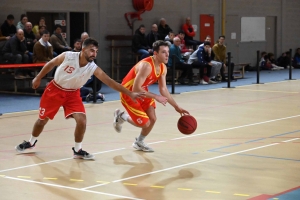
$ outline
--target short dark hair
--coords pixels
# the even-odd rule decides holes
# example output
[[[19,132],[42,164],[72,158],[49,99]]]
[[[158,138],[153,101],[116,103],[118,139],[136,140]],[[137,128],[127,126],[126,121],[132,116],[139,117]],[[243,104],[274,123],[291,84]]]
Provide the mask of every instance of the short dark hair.
[[[25,14],[21,14],[20,19],[21,22],[23,18],[28,16]]]
[[[263,56],[267,54],[267,52],[263,51],[262,53],[261,51],[261,56]]]
[[[11,14],[10,14],[7,16],[7,20],[14,20],[14,16]]]
[[[42,25],[38,27],[40,28],[39,29],[43,28],[42,27],[46,28],[46,25]]]
[[[168,46],[169,48],[169,43],[166,42],[162,40],[158,40],[154,42],[153,45],[153,51],[159,52],[160,46]]]
[[[203,44],[205,45],[203,46],[209,45],[210,47],[211,43],[207,41],[206,40]]]
[[[220,38],[218,39],[223,38],[225,39],[225,37],[226,36],[222,35],[218,37]]]
[[[81,44],[81,39],[78,39],[78,38],[74,40],[74,45],[76,42],[80,42]]]
[[[42,35],[46,34],[50,34],[48,30],[44,30],[42,33]]]
[[[55,24],[54,29],[55,31],[57,28],[61,28],[62,30],[62,26],[59,24]]]
[[[178,34],[184,34],[186,33],[182,30],[180,30]]]
[[[141,24],[138,29],[143,28],[145,28],[145,25]]]
[[[85,39],[82,45],[83,48],[90,45],[93,45],[98,48],[98,43],[95,39],[91,38],[87,38],[86,41]]]
[[[173,33],[174,35],[174,33],[175,32],[171,31],[167,34],[169,35]]]

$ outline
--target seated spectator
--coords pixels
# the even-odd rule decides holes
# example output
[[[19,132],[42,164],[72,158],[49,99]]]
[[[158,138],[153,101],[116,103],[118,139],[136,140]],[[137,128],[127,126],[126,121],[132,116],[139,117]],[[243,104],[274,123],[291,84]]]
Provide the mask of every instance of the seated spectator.
[[[158,39],[162,40],[166,39],[164,38],[170,33],[168,32],[172,32],[172,29],[168,26],[170,25],[166,24],[166,20],[163,18],[161,18],[159,24],[158,29],[158,33],[160,38]]]
[[[158,40],[159,40],[159,35],[157,31],[158,31],[157,25],[155,24],[153,24],[151,28],[151,32],[146,36],[148,46],[152,48],[154,42]]]
[[[175,36],[176,35],[172,32],[169,32],[169,33],[165,38],[164,40],[167,42],[169,42],[169,45],[173,44],[173,40]]]
[[[41,35],[41,37],[38,42],[35,43],[33,50],[33,62],[35,63],[46,62],[50,61],[53,57],[53,48],[51,44],[49,42],[50,37],[50,33],[46,30],[45,29]]]
[[[216,76],[220,73],[221,66],[222,68],[222,63],[214,60],[214,52],[213,52],[211,47],[209,47],[208,51],[209,59],[210,57],[211,69],[210,76],[204,76],[202,75],[200,70],[200,83],[204,85],[206,81],[207,83],[211,82],[212,83],[217,82]],[[198,61],[198,56],[197,54],[200,48],[203,47],[204,47],[204,43],[202,44],[201,44],[197,50],[193,52],[193,54],[189,57],[188,62],[188,64],[191,64],[197,61]],[[208,34],[208,36],[206,36],[205,42],[211,42],[211,38]],[[203,79],[202,83],[201,82],[201,78],[203,77]],[[195,68],[197,68],[196,66]]]
[[[39,30],[37,34],[35,34],[36,39],[39,40],[42,36],[43,32],[46,30],[46,26],[44,25],[40,26],[39,25]]]
[[[66,51],[71,51],[72,49],[73,48],[69,47],[66,41],[62,36],[61,33],[62,33],[62,29],[61,25],[57,24],[54,27],[54,33],[51,35],[50,40],[51,45],[52,43],[53,49],[57,54],[60,54]]]
[[[296,52],[293,58],[293,67],[298,68],[300,68],[300,48],[298,48],[297,47]]]
[[[222,81],[226,81],[225,75],[225,71],[227,67],[228,63],[226,61],[226,46],[224,44],[225,40],[225,36],[219,36],[219,38],[217,42],[212,48],[213,51],[215,55],[214,60],[219,62],[223,63],[223,65],[220,72],[222,77]],[[234,64],[232,61],[231,66],[231,80],[236,80],[233,75],[234,68]]]
[[[193,80],[193,73],[192,66],[188,64],[184,63],[184,62],[181,56],[181,52],[179,47],[181,42],[180,39],[181,38],[176,37],[173,39],[173,43],[170,47],[169,57],[168,62],[168,67],[172,67],[173,63],[173,55],[175,55],[175,69],[180,70],[182,71],[181,75],[178,79],[178,82],[182,83],[180,84],[185,84],[185,79],[188,78],[188,84],[191,85],[196,85]]]
[[[93,99],[93,89],[94,81],[96,81],[96,90],[95,92],[97,96],[96,95],[96,99],[99,99],[103,101],[105,100],[105,96],[98,91],[100,91],[102,86],[102,82],[99,79],[95,78],[94,80],[94,76],[90,76],[92,77],[87,81],[85,85],[80,88],[80,95],[82,99],[88,102],[88,101]]]
[[[3,35],[2,36],[1,28],[0,30],[0,41],[5,41],[9,39],[10,37],[9,36],[7,37]]]
[[[268,53],[264,51],[262,52],[261,53],[261,58],[259,62],[259,65],[262,69],[264,64],[263,62],[265,62],[265,57],[267,54]]]
[[[80,52],[81,50],[81,48],[82,44],[81,39],[75,39],[74,43],[74,47],[72,51],[75,52]]]
[[[20,18],[20,20],[17,24],[16,28],[19,29],[24,29],[25,27],[25,25],[28,21],[27,15],[26,14],[22,14]]]
[[[198,45],[202,44],[202,42],[195,40],[193,40],[193,38],[195,35],[194,29],[191,23],[191,20],[189,16],[187,19],[186,17],[186,23],[182,26],[182,30],[183,30],[185,34],[185,38],[184,38],[186,45],[192,45],[194,50],[196,50],[197,46]]]
[[[265,57],[261,60],[260,65],[261,68],[267,70],[277,70],[284,69],[283,67],[279,67],[274,64],[273,65],[269,59],[269,57],[267,54],[263,56]]]
[[[89,34],[87,32],[83,32],[81,35],[81,43],[85,42],[83,41],[86,40],[88,37],[89,39]]]
[[[181,42],[180,45],[181,53],[183,53],[183,54],[187,52],[191,52],[190,53],[194,51],[193,49],[190,49],[186,47],[185,41],[184,39],[185,35],[184,31],[179,31],[179,34],[175,37],[178,37],[179,38]]]
[[[1,26],[1,31],[3,36],[8,37],[9,40],[11,36],[12,38],[16,33],[16,27],[14,25],[14,16],[10,14],[10,15],[7,16],[7,18]]]
[[[37,40],[32,30],[32,24],[30,22],[26,22],[24,31],[24,37],[26,38],[27,50],[31,53],[33,52],[33,48],[34,44],[38,41]]]
[[[148,46],[147,41],[145,36],[145,32],[146,30],[144,25],[140,25],[138,29],[135,31],[135,35],[133,36],[132,45],[132,51],[135,53],[141,54],[141,58],[139,59],[143,59],[149,56],[151,55],[149,54],[153,52],[152,51],[151,47]]]
[[[45,22],[45,18],[43,17],[42,16],[39,20],[39,22],[35,25],[34,26],[32,30],[35,35],[38,35],[39,31],[39,27],[42,26],[43,26],[47,27]]]
[[[26,41],[24,35],[24,33],[22,29],[18,29],[18,30],[15,36],[12,37],[5,45],[2,52],[4,59],[9,61],[11,63],[28,63],[29,60],[28,53],[26,46]],[[17,69],[15,74],[16,78],[24,78],[27,74],[26,70],[23,70]]]
[[[268,58],[272,65],[272,67],[275,71],[276,70],[284,69],[284,67],[278,66],[278,65],[274,57],[274,54],[272,53],[268,53]]]

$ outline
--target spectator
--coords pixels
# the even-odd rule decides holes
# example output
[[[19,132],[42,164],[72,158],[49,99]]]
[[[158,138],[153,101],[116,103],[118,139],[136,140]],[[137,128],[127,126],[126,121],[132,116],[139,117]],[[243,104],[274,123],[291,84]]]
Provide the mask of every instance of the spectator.
[[[169,33],[165,38],[164,40],[167,42],[169,42],[169,45],[173,44],[173,40],[175,36],[176,35],[172,32],[169,32]]]
[[[282,54],[277,60],[278,65],[283,67],[285,68],[289,68],[290,66],[290,58],[291,60],[290,52],[287,51],[287,52],[282,53]]]
[[[9,36],[7,37],[2,34],[1,29],[0,30],[0,41],[5,41],[9,39],[10,37]]]
[[[193,49],[188,49],[186,46],[185,41],[184,39],[185,35],[184,31],[179,31],[179,34],[175,37],[178,37],[179,38],[181,42],[180,45],[181,53],[183,53],[183,54],[188,52],[190,55],[192,51],[193,53]]]
[[[158,29],[158,33],[160,37],[160,40],[164,40],[165,38],[169,33],[170,32],[172,32],[172,29],[168,26],[170,25],[166,24],[166,20],[163,18],[161,18],[159,24]]]
[[[174,54],[175,56],[175,69],[180,70],[182,71],[181,75],[178,79],[178,82],[182,83],[180,84],[185,84],[185,78],[188,78],[188,84],[191,85],[196,85],[193,80],[193,73],[192,66],[188,64],[184,63],[183,59],[181,57],[181,52],[179,47],[181,42],[180,39],[181,38],[176,37],[173,39],[173,43],[170,47],[170,51],[169,55],[168,64],[166,64],[170,67],[172,67],[173,63],[173,59],[172,58]]]
[[[293,58],[293,67],[298,68],[300,68],[300,48],[298,48],[297,47],[296,52]]]
[[[33,52],[33,48],[34,44],[38,41],[37,40],[32,30],[32,24],[30,22],[26,22],[24,31],[24,35],[26,39],[27,49],[31,54]]]
[[[72,51],[75,52],[80,52],[81,51],[81,47],[82,43],[81,39],[75,39],[74,43],[74,47]]]
[[[42,36],[43,32],[46,30],[46,26],[44,25],[40,26],[39,25],[39,30],[37,34],[35,34],[36,39],[39,40]]]
[[[16,34],[16,27],[14,25],[14,16],[10,14],[10,15],[7,16],[7,18],[1,26],[1,29],[2,35],[8,37],[7,39],[11,39],[9,38],[12,37]]]
[[[264,64],[265,60],[265,56],[267,55],[267,52],[263,51],[262,53],[261,51],[261,58],[259,62],[259,66],[262,68]]]
[[[141,54],[141,58],[139,59],[143,59],[151,55],[149,54],[153,52],[152,51],[151,47],[148,46],[146,37],[145,36],[145,32],[146,30],[144,25],[140,25],[138,29],[135,31],[135,35],[133,36],[132,45],[132,49],[134,53],[136,53]]]
[[[213,51],[215,55],[215,57],[214,59],[219,62],[223,63],[223,65],[220,72],[222,77],[222,81],[226,81],[225,75],[225,71],[228,64],[227,62],[226,64],[226,46],[224,45],[225,37],[226,36],[219,36],[219,38],[217,42],[212,48]],[[234,64],[232,61],[231,66],[231,80],[235,80],[234,75],[233,77]]]
[[[273,70],[277,70],[284,69],[284,67],[278,66],[278,65],[274,57],[274,54],[272,53],[268,53],[268,58],[271,63],[272,67]]]
[[[83,43],[83,41],[87,39],[88,37],[89,39],[89,34],[87,32],[83,32],[81,35],[81,43]]]
[[[264,59],[261,60],[260,65],[262,69],[271,70],[276,70],[285,69],[282,67],[280,67],[272,63],[269,58],[268,54],[264,54]]]
[[[20,18],[20,20],[17,24],[16,28],[19,29],[24,29],[25,27],[25,25],[28,21],[27,15],[26,14],[22,14]]]
[[[158,34],[158,29],[156,24],[153,24],[151,28],[151,32],[146,36],[148,46],[152,48],[154,42],[158,40],[160,38]]]
[[[186,19],[186,23],[182,26],[182,30],[183,30],[185,34],[185,39],[184,37],[186,45],[192,45],[194,50],[198,49],[197,48],[197,45],[203,44],[199,41],[195,40],[193,40],[193,38],[195,35],[194,29],[191,23],[191,21],[190,17],[187,17]]]
[[[46,30],[45,30],[41,33],[41,37],[38,42],[35,43],[33,50],[33,62],[35,63],[46,62],[50,61],[53,57],[53,48],[51,44],[49,42],[50,37],[50,33]]]
[[[28,56],[28,52],[26,46],[26,41],[24,35],[24,33],[22,29],[18,29],[17,33],[6,43],[3,49],[3,54],[4,59],[9,61],[11,63],[28,63],[29,58]],[[16,78],[24,78],[26,74],[25,73],[26,70],[22,70],[18,69],[15,74]]]
[[[72,50],[72,48],[68,46],[67,42],[65,40],[61,35],[62,29],[61,25],[57,24],[56,24],[54,28],[55,29],[53,34],[51,35],[50,40],[51,45],[52,43],[53,49],[57,54],[61,54],[63,52]]]
[[[43,17],[42,16],[39,20],[38,24],[35,25],[32,30],[35,35],[38,35],[39,31],[39,27],[42,26],[43,26],[47,27],[45,22],[45,18]]]

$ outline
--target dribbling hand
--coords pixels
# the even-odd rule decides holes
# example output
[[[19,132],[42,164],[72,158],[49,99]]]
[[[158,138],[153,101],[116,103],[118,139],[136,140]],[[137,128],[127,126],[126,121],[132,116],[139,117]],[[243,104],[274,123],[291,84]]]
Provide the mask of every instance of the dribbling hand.
[[[185,110],[180,107],[178,107],[174,109],[179,113],[181,114],[179,115],[189,115],[189,112]]]

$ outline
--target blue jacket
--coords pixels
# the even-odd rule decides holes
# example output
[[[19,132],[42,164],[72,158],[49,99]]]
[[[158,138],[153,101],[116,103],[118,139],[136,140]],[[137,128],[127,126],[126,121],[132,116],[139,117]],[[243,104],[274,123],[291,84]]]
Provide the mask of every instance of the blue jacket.
[[[198,61],[199,62],[204,65],[209,65],[207,64],[211,61],[211,57],[210,59],[208,52],[205,51],[204,46],[200,46],[202,47],[199,47],[199,49],[197,53]]]
[[[168,62],[168,66],[171,67],[173,63],[172,58],[174,54],[178,59],[175,59],[175,61],[180,62],[178,61],[183,62],[184,62],[181,57],[181,51],[179,47],[174,45],[173,43],[170,47],[169,56]]]

